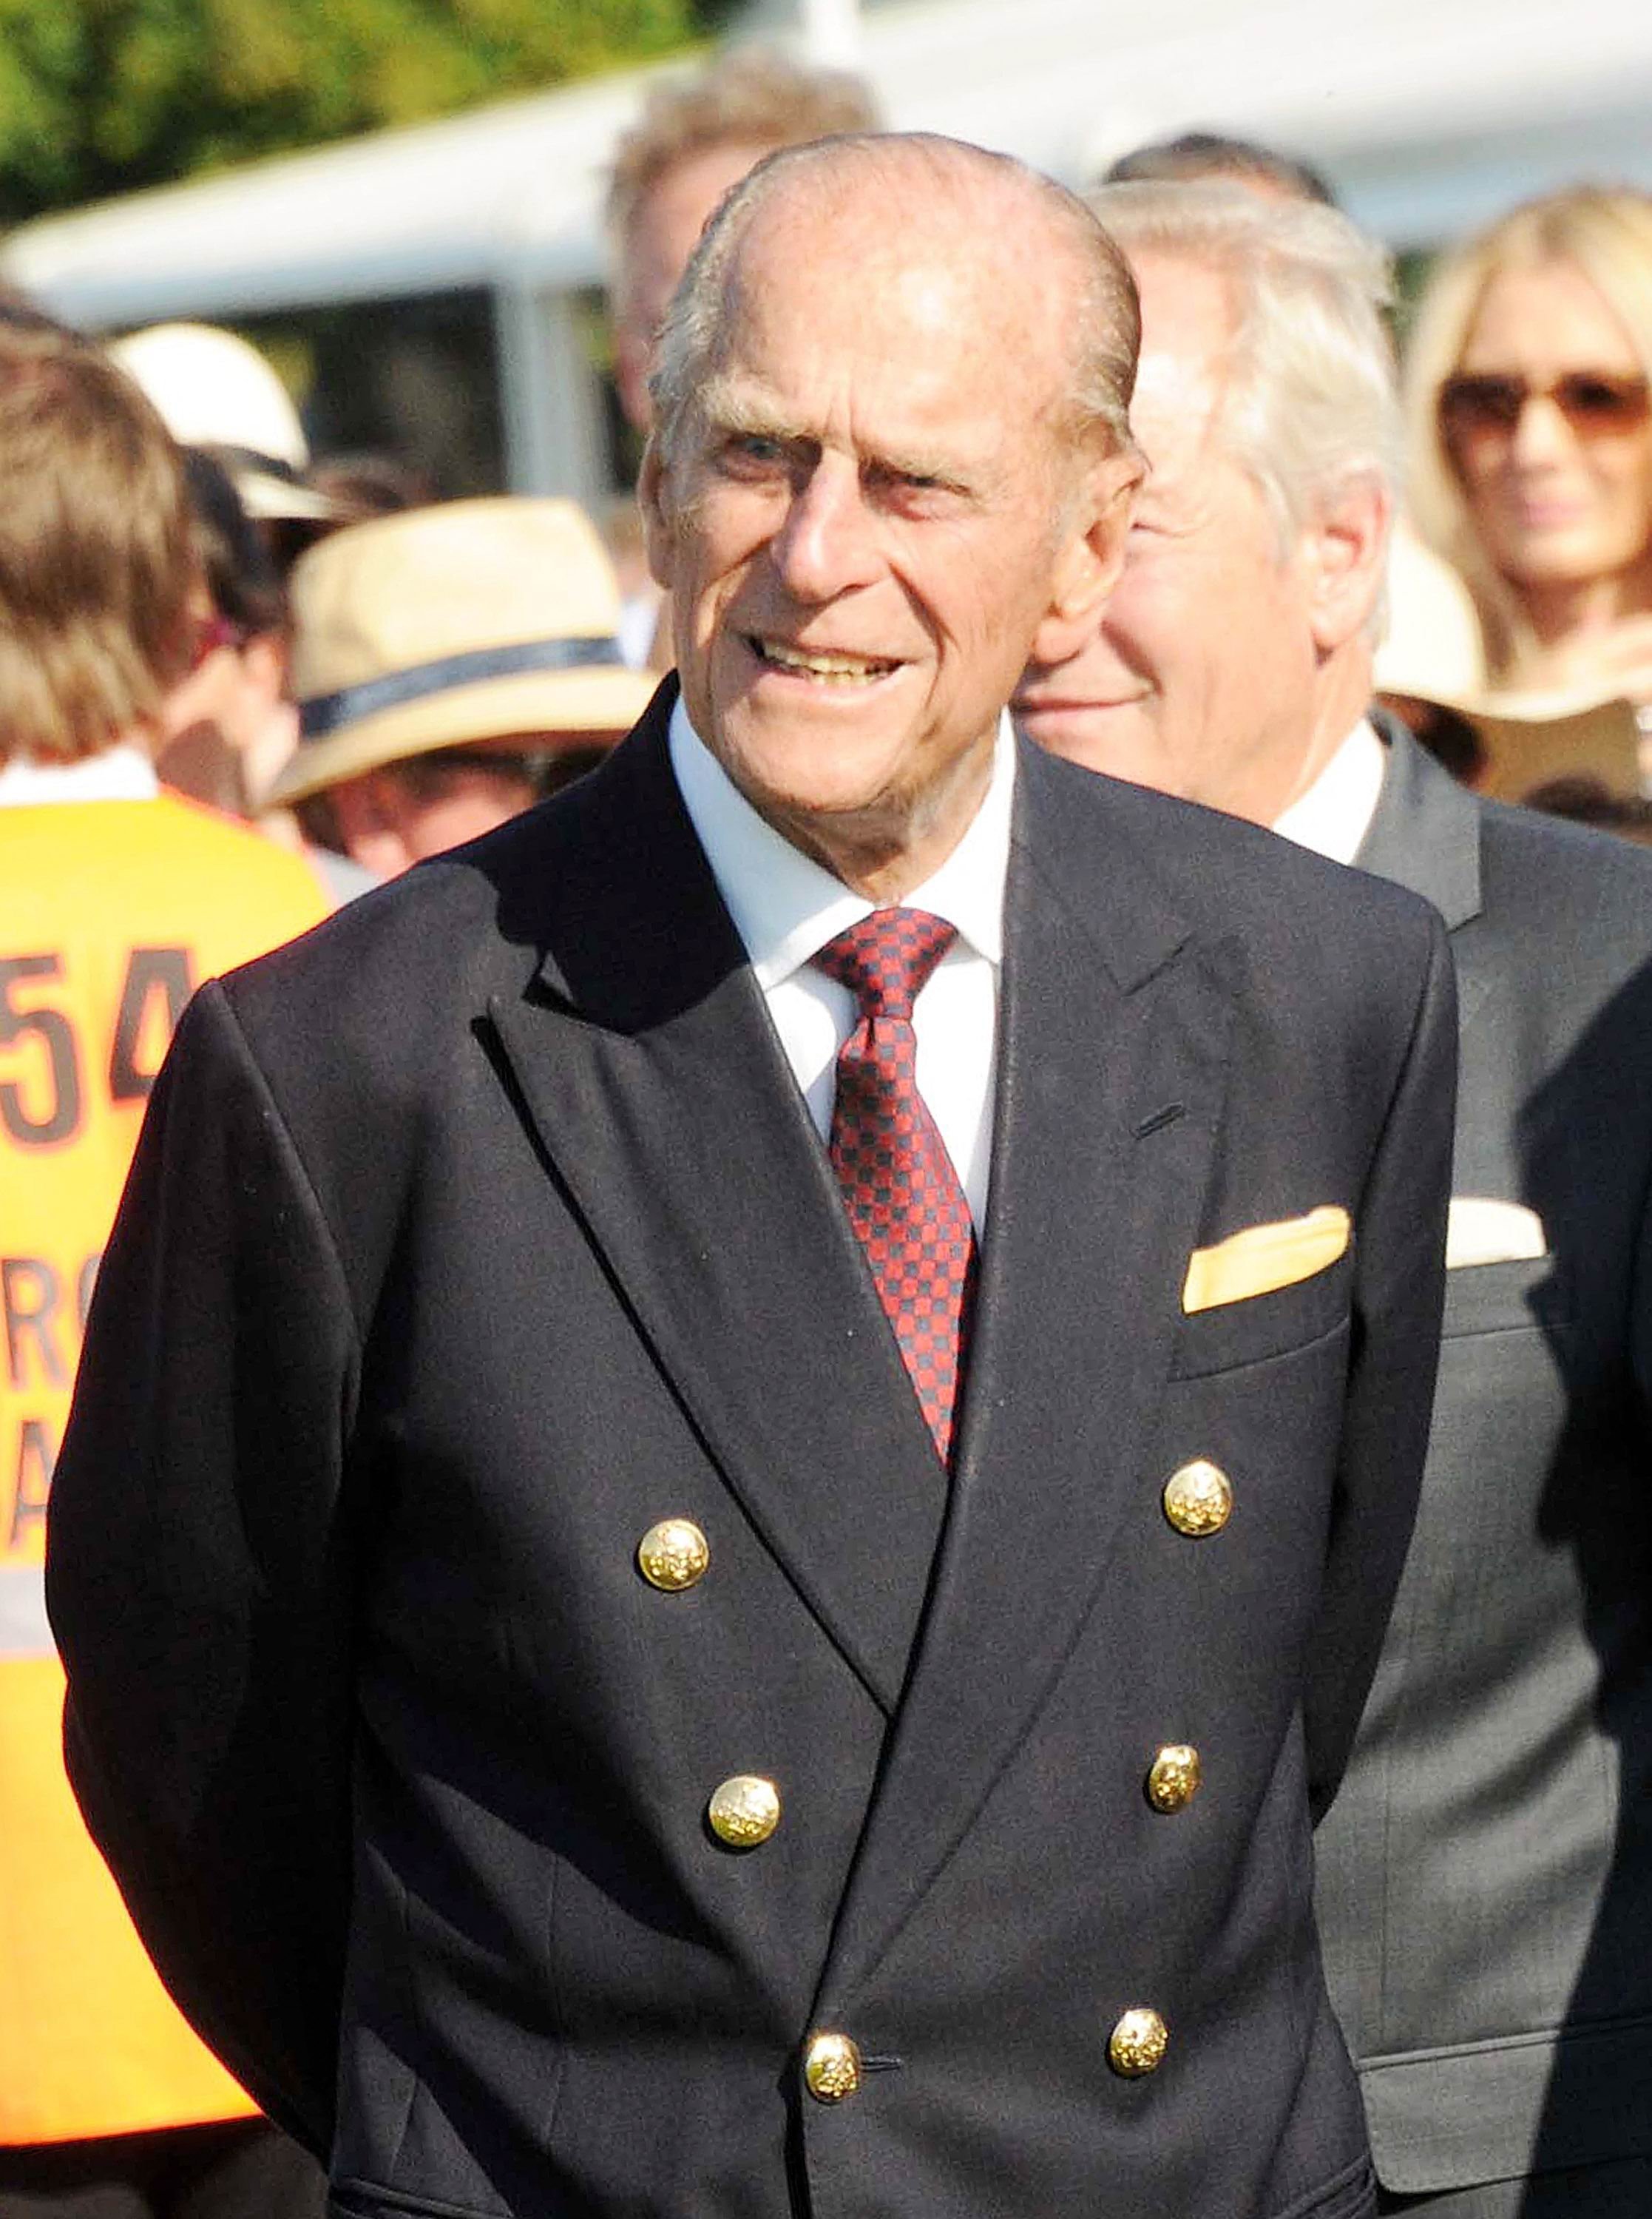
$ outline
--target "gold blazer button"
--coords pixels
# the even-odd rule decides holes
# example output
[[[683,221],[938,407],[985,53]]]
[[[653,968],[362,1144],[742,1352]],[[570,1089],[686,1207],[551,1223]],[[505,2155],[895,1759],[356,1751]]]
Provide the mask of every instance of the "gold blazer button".
[[[1202,1538],[1221,1530],[1232,1514],[1233,1498],[1232,1484],[1219,1465],[1200,1458],[1178,1466],[1165,1483],[1163,1493],[1164,1512],[1175,1530],[1190,1538]]]
[[[767,1842],[777,1830],[780,1816],[780,1799],[775,1784],[763,1776],[735,1775],[724,1781],[712,1793],[706,1811],[709,1825],[718,1840],[730,1848],[747,1850]]]
[[[1169,2045],[1169,2032],[1159,2013],[1149,2007],[1135,2007],[1126,2011],[1118,2020],[1109,2038],[1108,2048],[1109,2062],[1115,2072],[1126,2078],[1143,2077],[1155,2072],[1162,2062]]]
[[[677,1593],[692,1587],[704,1576],[710,1562],[709,1543],[701,1527],[688,1518],[673,1517],[656,1523],[643,1535],[637,1551],[637,1563],[645,1580],[663,1593]]]
[[[862,2068],[860,2054],[855,2042],[847,2036],[834,2032],[820,2032],[810,2037],[804,2054],[804,2075],[810,2093],[821,2104],[835,2104],[857,2092],[861,2085]]]
[[[1146,1791],[1149,1802],[1156,1811],[1171,1815],[1183,1809],[1197,1793],[1202,1781],[1202,1767],[1198,1750],[1189,1744],[1169,1744],[1158,1749],[1146,1778]]]

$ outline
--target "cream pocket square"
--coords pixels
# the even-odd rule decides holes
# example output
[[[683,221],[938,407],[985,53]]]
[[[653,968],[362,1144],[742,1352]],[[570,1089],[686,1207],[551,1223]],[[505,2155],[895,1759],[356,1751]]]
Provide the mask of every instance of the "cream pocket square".
[[[1544,1228],[1538,1215],[1526,1206],[1499,1199],[1469,1196],[1452,1196],[1449,1207],[1446,1256],[1447,1270],[1501,1262],[1543,1259],[1549,1252]]]
[[[1347,1249],[1351,1228],[1348,1213],[1341,1208],[1326,1204],[1298,1218],[1247,1228],[1210,1247],[1193,1251],[1183,1289],[1182,1307],[1185,1315],[1255,1297],[1303,1281],[1332,1265]]]

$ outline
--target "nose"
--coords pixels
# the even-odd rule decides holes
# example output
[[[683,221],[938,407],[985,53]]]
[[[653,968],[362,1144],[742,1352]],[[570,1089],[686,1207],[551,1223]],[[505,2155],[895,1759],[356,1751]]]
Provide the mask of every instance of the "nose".
[[[877,579],[883,568],[877,515],[867,497],[853,457],[824,452],[793,493],[784,520],[771,544],[771,555],[779,576],[793,600],[800,605],[823,606]]]
[[[1514,428],[1511,449],[1512,459],[1520,465],[1535,466],[1568,456],[1574,444],[1574,436],[1559,406],[1551,395],[1534,392],[1527,395]]]

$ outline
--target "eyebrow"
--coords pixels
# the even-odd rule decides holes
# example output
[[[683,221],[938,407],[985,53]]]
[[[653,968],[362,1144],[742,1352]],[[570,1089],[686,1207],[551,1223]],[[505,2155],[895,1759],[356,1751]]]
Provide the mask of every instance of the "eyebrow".
[[[749,434],[773,438],[782,444],[798,444],[808,437],[798,426],[763,398],[725,375],[713,375],[702,384],[696,399],[697,410],[705,426],[714,432]]]
[[[819,448],[818,433],[804,428],[764,397],[725,376],[713,375],[701,387],[696,401],[703,425],[715,435],[762,437],[786,447]],[[931,481],[939,487],[972,496],[980,490],[977,480],[961,474],[966,466],[959,457],[915,448],[887,449],[861,457],[861,465],[897,476]]]

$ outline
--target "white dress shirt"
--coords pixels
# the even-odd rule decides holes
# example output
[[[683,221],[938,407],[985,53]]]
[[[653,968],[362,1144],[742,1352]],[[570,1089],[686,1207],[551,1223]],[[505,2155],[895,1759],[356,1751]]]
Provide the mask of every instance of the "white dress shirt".
[[[839,932],[873,912],[873,905],[787,842],[752,808],[694,732],[680,699],[668,731],[672,766],[687,811],[748,954],[786,1055],[822,1139],[829,1135],[838,1051],[859,1019],[857,999],[848,989],[813,967],[810,959]],[[958,847],[928,880],[906,895],[901,905],[928,911],[954,924],[959,935],[917,997],[914,1007],[918,1087],[959,1175],[978,1236],[985,1225],[992,1132],[996,1040],[1015,749],[1007,717],[1000,724],[988,793]]]
[[[1326,763],[1311,786],[1276,820],[1272,829],[1297,843],[1343,864],[1351,864],[1369,828],[1380,798],[1387,762],[1387,749],[1368,718],[1363,718]]]

